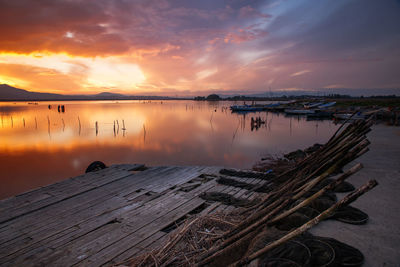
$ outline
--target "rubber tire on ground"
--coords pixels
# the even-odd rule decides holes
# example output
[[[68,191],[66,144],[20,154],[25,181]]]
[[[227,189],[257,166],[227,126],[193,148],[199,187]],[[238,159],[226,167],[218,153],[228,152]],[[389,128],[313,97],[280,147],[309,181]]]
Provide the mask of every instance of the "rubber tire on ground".
[[[85,173],[98,171],[99,170],[107,168],[107,167],[103,162],[99,161],[95,161],[91,163],[87,168],[85,172]]]

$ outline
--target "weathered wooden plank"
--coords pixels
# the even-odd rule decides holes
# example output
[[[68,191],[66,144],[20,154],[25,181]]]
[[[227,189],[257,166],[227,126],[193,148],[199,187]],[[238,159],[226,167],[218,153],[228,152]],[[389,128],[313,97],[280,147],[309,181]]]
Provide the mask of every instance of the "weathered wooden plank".
[[[225,185],[217,184],[217,186],[213,188],[212,192],[217,192],[231,194],[235,188],[234,187]],[[223,205],[219,202],[212,202],[207,208],[200,212],[200,216],[201,215],[211,214],[212,212],[213,211],[221,205]]]
[[[85,184],[76,179],[70,179],[70,180],[60,184],[56,189],[50,188],[51,191],[47,192],[53,196],[31,203],[29,203],[18,208],[10,208],[2,212],[2,216],[0,216],[0,223],[4,223],[13,219],[40,209],[62,201],[75,196],[90,191],[101,185],[95,185]],[[123,178],[127,176],[131,175],[131,173],[126,171],[121,171],[119,170],[116,174],[109,177],[114,178],[111,180],[103,181],[103,185]],[[68,189],[64,188],[60,190],[60,186],[64,185],[68,183]],[[46,190],[49,190],[47,187]]]
[[[59,221],[55,221],[45,227],[40,228],[30,232],[29,234],[25,234],[19,237],[10,240],[1,244],[0,251],[0,257],[14,253],[24,248],[40,242],[40,241],[65,230],[71,227],[71,225],[79,225],[89,221],[90,219],[100,215],[110,213],[113,211],[120,209],[126,208],[132,209],[136,207],[140,207],[144,202],[153,197],[154,196],[145,196],[145,191],[140,193],[147,198],[141,198],[141,200],[134,203],[126,204],[121,204],[121,200],[117,197],[114,198],[104,203],[104,205],[99,206],[92,210],[84,210],[77,214],[70,220],[66,217],[59,218]]]
[[[121,235],[122,238],[116,242],[104,248],[95,254],[92,255],[77,265],[82,266],[98,266],[103,264],[111,260],[114,256],[119,254],[121,250],[126,249],[135,244],[139,241],[149,237],[180,218],[185,215],[192,210],[197,208],[205,202],[204,200],[198,198],[194,198],[175,209],[162,217],[159,218],[148,224],[144,227],[132,233],[128,234]]]
[[[117,256],[101,265],[102,266],[116,266],[121,265],[128,264],[127,260],[133,257],[138,254],[144,253],[145,252],[149,252],[153,250],[167,241],[170,235],[164,232],[160,231],[159,231],[147,238],[142,240],[138,243],[132,247],[125,251],[122,250],[120,255]]]
[[[140,253],[143,249],[140,247],[138,248],[135,246],[121,254],[113,259],[112,260],[109,264],[115,264],[125,260],[130,257],[134,256],[135,254]],[[251,192],[247,190],[239,190],[233,187],[229,186],[223,186],[219,185],[217,190],[217,188],[216,187],[212,188],[213,193],[214,192],[218,191],[232,194],[234,190],[240,192],[240,195],[236,194],[235,197],[239,197],[244,195],[246,193]],[[153,237],[155,239],[157,239],[154,241],[148,243],[155,242],[151,245],[154,246],[159,245],[162,240],[158,242],[157,241],[158,235],[155,234],[157,238]],[[256,183],[258,182],[255,178],[252,183]],[[217,202],[213,204],[216,204],[221,205],[221,204]]]
[[[43,216],[50,215],[60,214],[64,209],[76,213],[76,210],[89,208],[87,206],[83,206],[79,205],[87,199],[91,201],[91,200],[97,196],[96,201],[101,204],[107,200],[107,196],[112,197],[119,196],[124,198],[126,194],[130,194],[129,198],[127,198],[128,202],[134,200],[135,196],[131,191],[135,192],[140,186],[140,182],[144,182],[148,183],[149,178],[153,175],[158,175],[163,172],[157,171],[158,172],[144,174],[140,177],[144,179],[138,179],[135,177],[125,177],[125,183],[121,185],[122,182],[118,182],[118,184],[112,184],[105,187],[99,188],[86,194],[78,196],[60,203],[55,204],[55,206],[49,207],[44,211],[43,210],[39,211],[28,218],[21,218],[21,220],[24,225],[26,230],[26,219],[28,219],[35,227],[42,220]],[[37,214],[36,218],[37,220],[35,221],[34,215]],[[15,221],[13,221],[13,225],[17,225]],[[56,214],[53,209],[57,210]],[[57,215],[55,219],[59,219]],[[69,217],[69,221],[73,218]],[[165,172],[165,169],[160,170]],[[109,194],[104,196],[104,193]],[[43,212],[48,211],[47,214]],[[91,204],[93,202],[88,202]],[[91,208],[93,206],[88,206]],[[73,214],[68,214],[69,216]],[[78,205],[75,203],[79,203]]]
[[[162,232],[158,232],[144,241],[134,246],[128,250],[114,258],[109,262],[105,264],[109,266],[116,265],[125,261],[130,258],[154,247],[159,246],[168,239],[168,235]],[[212,188],[212,192],[219,192],[233,194],[235,190],[237,193],[233,196],[251,200],[260,193],[253,192],[244,189],[238,190],[231,186],[220,185]],[[225,206],[220,203],[218,202],[213,203],[199,214],[207,214],[211,208],[211,210],[218,206]],[[256,179],[250,179],[246,178],[245,181],[252,184],[259,184],[265,182],[264,180]],[[236,209],[232,206],[226,206],[227,208],[224,211]],[[149,244],[148,246],[144,246],[144,244]]]
[[[99,202],[101,206],[93,207],[86,209],[82,209],[80,213],[78,213],[79,217],[74,216],[70,217],[59,218],[54,222],[59,224],[57,226],[50,225],[51,228],[41,229],[43,230],[34,236],[31,232],[29,237],[39,237],[40,240],[32,239],[30,243],[34,243],[39,241],[44,238],[48,237],[49,235],[54,234],[53,231],[63,231],[67,226],[67,228],[75,224],[81,223],[92,217],[96,217],[100,214],[106,213],[130,204],[134,199],[132,196],[126,201],[117,195],[112,197],[111,200]],[[33,215],[29,215],[24,219],[29,219],[28,221],[34,223],[30,225],[34,227],[37,222],[28,216],[33,217]],[[20,230],[22,225],[23,229],[27,226],[23,227],[24,222],[26,224],[27,220],[18,220],[23,224],[15,229]],[[4,244],[6,252],[10,252],[10,244]],[[46,214],[39,214],[39,220]],[[62,207],[62,203],[60,203],[60,207],[56,207],[56,211]],[[58,213],[51,209],[50,209],[50,213]],[[148,193],[145,191],[143,191],[138,194],[143,194]],[[75,202],[71,200],[72,206]],[[11,225],[10,228],[14,227],[14,225]],[[161,172],[155,172],[156,174]],[[20,237],[24,239],[24,236]]]
[[[228,187],[232,188],[229,194],[237,198],[242,194],[248,190],[246,190],[241,188],[230,186]],[[219,203],[214,209],[209,212],[211,214],[224,211],[225,209],[229,207],[229,205],[227,205],[217,202]],[[250,183],[254,182],[254,180],[252,177],[251,179],[247,178],[245,182]],[[235,178],[235,180],[241,181],[242,178]]]
[[[169,188],[173,186],[178,186],[189,181],[194,178],[200,175],[202,170],[205,168],[203,167],[199,167],[195,166],[197,167],[184,167],[180,168],[180,170],[167,178],[165,177],[160,177],[155,184],[150,184],[144,187],[144,189],[151,190],[151,191],[160,193]]]
[[[13,256],[18,257],[19,254],[23,255],[31,249],[36,249],[36,251],[44,249],[39,247],[40,243],[45,243],[52,240],[56,242],[60,241],[63,242],[62,240],[69,242],[74,240],[73,238],[79,238],[79,234],[77,235],[77,231],[81,230],[80,225],[67,226],[69,225],[63,225],[68,228],[61,229],[64,231],[55,231],[56,234],[45,238],[33,244],[37,246],[29,246],[22,249],[21,253],[14,253]],[[169,174],[175,177],[175,183],[183,183],[198,176],[201,173],[205,171],[217,172],[219,169],[214,167],[212,168],[201,168],[193,167],[195,168],[180,169],[181,173],[178,173],[179,174],[172,172]],[[125,191],[123,196],[121,192],[117,197],[123,197],[127,200],[130,201],[135,199],[135,194],[140,197],[140,192],[132,192],[132,188],[130,188],[129,192]],[[66,217],[65,216],[69,213],[65,213],[66,211],[70,212],[74,210],[67,205],[65,209],[61,209],[61,214],[55,217],[65,221]],[[67,203],[70,198],[73,203],[72,198],[75,198],[83,200],[85,198],[82,196],[87,196],[87,194],[92,192],[88,191],[90,192],[85,193],[85,194],[74,196],[65,200],[54,203],[56,207],[58,203],[62,207],[61,203]],[[105,209],[106,213],[112,216],[120,214],[117,212],[120,212],[118,208],[110,211],[111,206],[109,206],[109,210]],[[162,183],[160,187],[159,186],[160,190],[174,185],[173,183],[166,183]],[[21,236],[22,240],[27,239],[28,241],[32,238],[24,233],[22,233]],[[97,184],[95,189],[102,189],[108,186],[107,182],[105,186]],[[87,203],[94,204],[89,196]],[[52,225],[53,228],[49,229],[58,229],[59,225]],[[153,181],[147,181],[143,178],[142,182],[151,183]],[[28,214],[22,215],[28,217],[32,214],[34,214],[34,212]],[[82,215],[84,213],[76,212],[71,213],[73,214],[78,214]],[[42,234],[44,229],[41,228],[42,232],[34,232],[37,234]],[[50,250],[47,250],[47,253],[50,253],[53,249],[49,246]],[[111,200],[112,193],[108,192]],[[85,235],[84,230],[80,235]],[[32,254],[28,255],[24,255],[29,258]],[[114,195],[114,201],[118,202]],[[45,207],[50,209],[50,205]],[[84,212],[83,205],[81,211]],[[184,177],[179,176],[182,174]],[[40,214],[39,210],[39,209],[37,213]],[[157,179],[161,179],[158,176]],[[141,192],[145,192],[142,189]],[[126,206],[122,206],[123,209]],[[127,180],[125,179],[119,179],[122,180]],[[88,220],[92,223],[93,221]],[[47,213],[42,213],[43,215]],[[73,179],[73,181],[77,179]],[[117,187],[113,188],[116,189]],[[7,258],[10,259],[10,257]],[[106,191],[108,190],[103,190]],[[130,214],[133,215],[135,214]],[[98,215],[93,215],[96,216]],[[99,222],[101,221],[96,221]],[[17,233],[18,235],[18,230]],[[71,239],[72,236],[72,240]]]
[[[136,255],[147,252],[149,252],[156,248],[168,240],[170,234],[161,231],[157,231],[156,233],[147,238],[142,240],[138,243],[126,250],[121,250],[121,254],[118,255],[109,261],[101,265],[104,266],[111,266],[120,265],[126,263],[128,259],[132,258]]]
[[[73,242],[65,243],[65,241],[56,240],[56,242],[52,244],[53,249],[56,249],[59,253],[55,262],[53,258],[54,252],[47,255],[35,255],[37,262],[35,263],[42,263],[61,264],[66,261],[70,264],[75,261],[85,258],[107,246],[113,244],[130,232],[133,232],[147,225],[187,202],[192,198],[195,198],[196,193],[192,193],[189,198],[186,194],[179,192],[161,199],[162,198],[157,199],[157,202],[148,202],[141,208],[131,213],[124,213],[118,218],[122,223],[104,223],[84,235],[74,236]],[[214,187],[213,183],[209,185],[205,184],[202,188],[196,188],[198,192],[197,194],[209,187]],[[49,255],[51,259],[47,259]]]
[[[244,189],[242,189],[239,193],[234,196],[235,197],[243,199],[251,200],[253,200],[249,197],[259,193]],[[255,179],[257,178],[251,179],[245,178],[246,182],[250,184],[259,185],[260,185],[266,182],[265,181],[260,179]],[[236,209],[234,206],[228,206],[221,210],[222,211],[227,213],[231,212]]]
[[[214,210],[210,212],[211,214],[219,212],[223,212],[227,207],[229,207],[231,206],[218,202],[219,204]],[[234,189],[230,192],[228,193],[234,197],[237,197],[237,193],[238,194],[243,190],[245,189],[239,189],[234,187]]]
[[[181,206],[177,209],[167,214],[170,217],[164,216],[162,217],[136,232],[135,232],[128,236],[125,236],[123,240],[119,240],[118,243],[108,247],[100,251],[100,252],[81,262],[78,264],[84,266],[88,264],[91,265],[97,265],[106,263],[112,260],[114,262],[118,259],[125,259],[131,256],[137,249],[133,244],[145,236],[147,238],[157,233],[158,231],[174,222],[176,220],[187,214],[192,210],[202,205],[206,201],[194,198],[190,201]],[[119,254],[117,258],[114,255],[120,251],[127,248],[127,247],[132,246],[129,250],[124,251],[123,255]],[[215,187],[211,187],[205,191],[216,191]],[[235,188],[222,186],[229,190],[229,189],[233,190]],[[194,203],[198,202],[198,204]]]
[[[50,250],[44,252],[52,254],[52,253],[56,248],[80,238],[88,233],[105,226],[111,222],[116,218],[122,214],[122,210],[115,210],[106,214],[95,217],[78,225],[70,226],[63,230],[29,246],[21,250],[6,257],[0,259],[0,264],[7,262],[12,262],[19,259],[24,258],[28,259],[33,258],[37,255],[42,251],[43,244],[45,244]],[[132,209],[138,208],[139,204],[134,207],[128,207]],[[111,216],[110,219],[107,215]],[[128,211],[126,208],[124,211]]]
[[[71,178],[61,181],[49,185],[34,189],[0,201],[0,211],[3,211],[8,208],[17,208],[34,203],[35,202],[41,200],[47,196],[54,196],[51,194],[56,188],[60,188],[67,187],[72,181],[75,185],[76,182],[80,182],[81,179],[88,179],[93,176],[97,176],[108,173],[118,171],[120,170],[113,168],[105,168],[107,169],[100,170],[96,172],[87,173],[76,177]]]
[[[59,246],[85,235],[87,233],[110,222],[116,216],[132,217],[138,215],[141,211],[145,211],[149,209],[155,203],[146,203],[145,207],[137,210],[135,214],[128,214],[129,210],[124,208],[122,213],[121,210],[116,210],[106,214],[102,214],[101,216],[93,218],[93,219],[86,222],[82,225],[78,225],[79,227],[72,232],[67,229],[65,230],[66,234],[64,234],[61,232],[53,236],[42,241],[41,243],[45,243],[52,246],[52,248],[56,248]],[[32,251],[35,247],[35,246],[28,248],[28,250],[23,250],[19,255]],[[156,200],[161,202],[165,201],[165,198],[168,198],[168,194]],[[36,249],[40,249],[40,247],[38,248],[39,243],[36,243]],[[7,257],[8,260],[13,257]],[[15,259],[15,257],[18,255],[13,255]]]
[[[94,205],[103,203],[113,197],[128,194],[127,190],[132,196],[127,200],[130,201],[134,199],[131,191],[135,192],[141,184],[139,183],[147,180],[155,175],[158,175],[164,172],[170,168],[159,167],[148,170],[144,175],[135,174],[137,175],[132,178],[133,174],[118,181],[118,183],[110,183],[102,187],[97,188],[84,194],[81,194],[44,208],[36,212],[18,218],[9,222],[10,226],[7,229],[10,235],[10,229],[23,229],[24,233],[28,234],[31,229],[39,228],[44,225],[48,226],[53,220],[60,221],[62,216],[68,216],[68,220],[72,223],[73,218],[70,217],[76,213],[83,210],[90,212]],[[0,243],[4,242],[5,235],[1,235],[0,239]],[[48,219],[43,220],[44,217]]]
[[[83,184],[87,184],[92,185],[97,187],[105,185],[116,181],[120,179],[120,173],[125,173],[129,175],[133,174],[132,173],[132,168],[128,168],[129,170],[124,169],[126,168],[120,168],[117,164],[116,166],[110,167],[118,171],[113,175],[108,175],[103,173],[100,177],[96,176],[93,176],[88,179],[83,177],[77,180]],[[142,168],[145,165],[141,164],[136,164],[136,166],[133,170]]]
[[[164,241],[166,241],[169,235],[165,234],[164,232],[157,232],[154,237],[152,236],[145,240],[141,242],[120,254],[109,261],[104,265],[112,265],[120,263],[136,255],[143,253],[146,250],[143,248],[153,248],[162,245]],[[214,192],[231,193],[235,189],[234,187],[217,184],[215,187],[210,188],[207,192]],[[208,213],[210,206],[212,209],[222,204],[218,202],[215,202],[198,214],[201,216]],[[163,238],[158,239],[161,235]],[[143,246],[145,243],[147,246]],[[164,233],[164,237],[163,234]]]
[[[17,208],[34,203],[36,199],[40,200],[44,198],[42,195],[48,196],[54,196],[55,192],[62,191],[71,187],[75,187],[78,182],[78,184],[82,183],[84,184],[90,183],[90,181],[98,179],[103,176],[112,178],[111,174],[119,173],[122,171],[126,171],[126,168],[122,168],[118,165],[114,165],[108,168],[94,172],[87,173],[76,177],[71,178],[49,185],[38,188],[31,191],[25,192],[15,196],[0,201],[0,211],[3,211],[8,208]],[[145,165],[139,164],[128,164],[130,165],[129,169],[136,169],[141,167]]]
[[[245,189],[241,189],[240,191],[233,195],[234,197],[239,198],[245,200],[247,200],[247,196],[253,192],[250,191]],[[228,213],[236,209],[236,207],[234,206],[229,205],[223,209],[219,210],[227,213]]]

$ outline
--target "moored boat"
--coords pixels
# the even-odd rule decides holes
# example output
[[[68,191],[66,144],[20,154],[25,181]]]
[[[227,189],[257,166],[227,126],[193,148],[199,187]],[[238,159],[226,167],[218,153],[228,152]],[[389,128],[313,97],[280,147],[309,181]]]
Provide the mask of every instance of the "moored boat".
[[[308,109],[317,107],[325,103],[321,102],[317,102],[315,103],[308,103],[303,105],[304,107],[304,108]]]
[[[233,111],[231,112],[240,111],[248,111],[246,112],[255,111],[261,111],[265,108],[261,106],[244,105],[235,105],[230,107],[230,109]]]
[[[329,102],[318,106],[319,109],[323,109],[334,106],[335,104],[336,106],[336,102]]]
[[[343,120],[352,119],[350,120],[365,119],[366,117],[366,116],[360,112],[354,115],[350,113],[339,113],[333,114],[334,119]]]

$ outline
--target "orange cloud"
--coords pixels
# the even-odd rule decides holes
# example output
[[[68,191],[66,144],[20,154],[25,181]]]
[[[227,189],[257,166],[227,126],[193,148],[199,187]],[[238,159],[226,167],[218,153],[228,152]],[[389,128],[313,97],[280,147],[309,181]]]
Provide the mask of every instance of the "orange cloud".
[[[42,56],[10,54],[0,54],[0,79],[3,83],[7,83],[25,88],[29,88],[32,90],[44,91],[56,93],[93,93],[100,89],[107,90],[111,90],[122,92],[128,92],[137,84],[144,81],[145,78],[139,67],[135,63],[125,62],[118,57],[98,57],[94,58],[76,57],[60,54],[49,54]],[[15,62],[15,64],[9,64],[5,62]]]
[[[39,91],[45,91],[55,93],[75,93],[80,92],[81,84],[83,78],[78,75],[63,74],[63,73],[53,70],[55,69],[42,68],[34,66],[15,64],[6,64],[2,63],[0,66],[0,77],[2,80],[7,82],[8,80],[12,81],[16,78],[16,82],[11,82],[18,86],[21,85],[25,88],[33,88]]]

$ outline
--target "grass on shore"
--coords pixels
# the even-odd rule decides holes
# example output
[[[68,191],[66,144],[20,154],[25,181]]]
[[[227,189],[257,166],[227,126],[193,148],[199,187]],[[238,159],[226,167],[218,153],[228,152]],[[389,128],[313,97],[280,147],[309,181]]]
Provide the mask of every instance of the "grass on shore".
[[[355,99],[336,99],[335,101],[337,102],[336,106],[339,107],[352,107],[356,106],[361,107],[391,107],[400,108],[400,98],[359,98]]]

